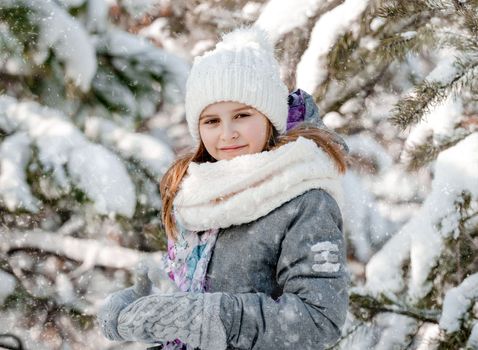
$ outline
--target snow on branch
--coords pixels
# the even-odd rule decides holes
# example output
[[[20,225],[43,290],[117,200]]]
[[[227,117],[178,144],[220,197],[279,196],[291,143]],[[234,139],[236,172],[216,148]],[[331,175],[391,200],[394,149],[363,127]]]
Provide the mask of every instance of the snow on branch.
[[[409,169],[417,169],[429,162],[434,160],[444,146],[449,146],[449,142],[454,139],[454,136],[463,137],[455,128],[463,118],[463,103],[461,98],[453,98],[449,95],[443,102],[424,115],[424,119],[413,128],[408,136],[403,150],[400,157],[402,162],[407,165]]]
[[[449,334],[460,330],[463,321],[475,302],[478,298],[478,272],[466,278],[466,279],[458,286],[449,290],[445,295],[441,317],[439,323],[440,327]]]
[[[30,140],[26,133],[20,132],[5,138],[0,146],[0,195],[5,205],[10,211],[14,211],[19,208],[23,208],[32,212],[37,212],[40,204],[39,200],[33,196],[27,183],[25,170],[31,156]]]
[[[17,283],[14,277],[10,274],[0,269],[0,304],[4,304],[3,303],[7,297],[13,293],[17,284]]]
[[[450,148],[440,153],[435,163],[435,177],[431,186],[431,192],[416,215],[373,256],[366,267],[366,275],[367,279],[365,287],[372,295],[398,293],[404,291],[405,286],[402,268],[405,264],[410,263],[410,269],[407,295],[412,303],[417,302],[429,292],[432,287],[429,276],[444,248],[444,239],[452,236],[457,239],[459,232],[459,222],[460,218],[456,208],[456,202],[459,201],[464,192],[468,192],[474,201],[478,200],[478,138],[478,134],[474,133]]]
[[[475,321],[474,325],[473,325],[471,333],[469,337],[466,345],[466,349],[474,349],[478,348],[478,321]]]
[[[459,97],[462,90],[475,88],[475,82],[478,75],[478,62],[471,55],[461,59],[456,58],[456,51],[449,49],[444,49],[438,54],[442,58],[433,71],[427,76],[425,80],[416,86],[413,91],[396,104],[392,112],[391,121],[403,130],[409,126],[418,122],[425,118],[426,115],[433,112],[434,107],[439,106],[448,96]]]
[[[133,217],[136,205],[136,198],[135,189],[124,165],[119,157],[101,145],[86,143],[83,146],[72,148],[67,164],[67,168],[69,173],[75,184],[85,192],[88,197],[94,201],[95,208],[99,213],[108,214],[112,212],[121,214],[127,217]]]
[[[88,34],[80,23],[53,1],[23,0],[9,1],[2,5],[8,7],[26,7],[33,10],[30,16],[30,20],[34,23],[39,26],[39,36],[36,45],[37,51],[34,57],[35,62],[39,65],[45,62],[48,58],[50,49],[52,49],[57,57],[65,64],[66,76],[72,79],[74,83],[78,86],[85,92],[89,90],[91,82],[96,72],[97,67],[96,52]]]
[[[140,163],[140,165],[148,170],[152,176],[159,180],[169,167],[173,161],[175,157],[174,153],[169,146],[157,139],[149,135],[131,132],[122,128],[110,121],[96,117],[87,118],[85,125],[86,135],[94,139],[99,139],[100,142],[115,149],[125,157],[129,157],[134,159]]]
[[[328,1],[320,0],[299,0],[293,1],[271,0],[266,4],[255,24],[267,31],[273,44],[283,35],[298,27],[305,25],[310,17],[317,12],[317,9]]]
[[[93,239],[81,239],[40,230],[28,231],[7,231],[1,228],[0,233],[0,249],[7,252],[11,250],[22,249],[35,249],[54,254],[83,263],[88,267],[100,266],[119,269],[126,269],[130,270],[134,269],[137,264],[144,259],[152,259],[160,262],[163,252],[148,253],[118,246],[112,246]]]
[[[102,146],[91,143],[61,112],[45,107],[33,102],[18,102],[13,98],[0,95],[0,106],[4,107],[0,111],[0,127],[9,132],[18,130],[26,132],[34,145],[38,148],[39,160],[46,171],[50,170],[56,182],[66,191],[70,191],[70,180],[65,171],[66,166],[75,185],[83,191],[94,202],[96,210],[101,214],[118,213],[131,218],[134,214],[136,203],[135,189],[124,165],[119,157]]]
[[[110,55],[117,58],[121,57],[127,59],[140,70],[150,72],[152,76],[158,77],[166,74],[167,78],[161,87],[165,92],[165,96],[172,101],[180,101],[184,98],[186,82],[189,71],[189,66],[184,60],[177,56],[154,46],[146,38],[137,36],[121,30],[115,29],[110,29],[97,42],[97,48],[98,52]]]
[[[311,34],[309,46],[303,55],[297,67],[297,81],[296,85],[307,91],[316,91],[318,87],[326,80],[328,75],[327,58],[329,52],[339,37],[350,31],[353,24],[360,20],[361,16],[369,4],[369,0],[345,0],[342,4],[338,6],[321,16],[314,27]]]
[[[410,342],[410,340],[417,331],[418,327],[416,319],[403,315],[392,313],[381,313],[373,320],[378,323],[383,329],[380,335],[380,339],[373,349],[382,350],[399,348],[402,344],[406,344]]]

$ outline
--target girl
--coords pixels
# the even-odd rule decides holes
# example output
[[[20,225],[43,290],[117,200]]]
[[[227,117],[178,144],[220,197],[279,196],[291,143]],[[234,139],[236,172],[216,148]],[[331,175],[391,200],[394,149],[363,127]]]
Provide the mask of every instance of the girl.
[[[185,106],[189,130],[197,145],[196,151],[177,160],[161,180],[160,189],[163,201],[162,218],[168,238],[167,272],[180,291],[164,294],[151,292],[151,284],[146,268],[139,272],[136,285],[111,295],[99,312],[99,321],[105,336],[112,340],[132,340],[160,344],[157,349],[322,349],[333,344],[340,335],[348,304],[348,277],[345,258],[345,245],[342,232],[340,176],[346,171],[345,155],[347,148],[340,138],[320,125],[317,109],[310,96],[299,90],[288,96],[286,87],[279,77],[279,67],[265,33],[260,28],[239,28],[224,36],[214,49],[195,59],[187,82]]]

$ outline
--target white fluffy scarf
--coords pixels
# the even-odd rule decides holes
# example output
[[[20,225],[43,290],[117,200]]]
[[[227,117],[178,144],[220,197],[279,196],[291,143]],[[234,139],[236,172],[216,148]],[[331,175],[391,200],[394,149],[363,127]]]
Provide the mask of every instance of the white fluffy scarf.
[[[241,155],[229,160],[220,160],[216,162],[197,163],[191,162],[174,201],[174,213],[177,221],[188,230],[199,231],[215,228],[224,228],[253,221],[267,214],[282,204],[307,191],[314,188],[322,188],[334,197],[342,208],[342,192],[340,175],[337,170],[332,159],[319,147],[312,140],[299,136],[298,139],[273,150],[252,154]]]

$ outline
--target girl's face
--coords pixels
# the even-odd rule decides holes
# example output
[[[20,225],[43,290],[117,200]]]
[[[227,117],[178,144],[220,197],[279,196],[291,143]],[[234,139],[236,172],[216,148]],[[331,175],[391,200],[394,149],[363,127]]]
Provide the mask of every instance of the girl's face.
[[[217,160],[231,159],[239,155],[258,153],[264,150],[267,140],[267,134],[269,122],[266,116],[252,107],[241,103],[229,101],[225,101],[212,104],[206,107],[201,113],[199,121],[199,131],[201,139],[206,149],[211,156]]]

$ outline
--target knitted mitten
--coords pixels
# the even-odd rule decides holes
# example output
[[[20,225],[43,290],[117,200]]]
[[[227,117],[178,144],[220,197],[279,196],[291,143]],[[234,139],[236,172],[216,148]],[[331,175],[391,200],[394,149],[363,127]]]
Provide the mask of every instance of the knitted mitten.
[[[148,276],[148,267],[141,265],[136,268],[135,283],[132,287],[127,288],[111,294],[106,298],[97,315],[97,318],[101,329],[105,337],[111,340],[123,340],[117,331],[117,322],[120,311],[133,302],[143,296],[150,294],[152,289],[152,283]]]
[[[160,341],[165,342],[177,339],[193,347],[198,347],[204,350],[215,350],[226,349],[226,334],[224,326],[219,317],[221,298],[221,293],[197,293],[178,292],[170,294],[156,294],[143,297],[128,306],[121,311],[118,320],[118,334],[125,340],[136,340],[150,343]]]

